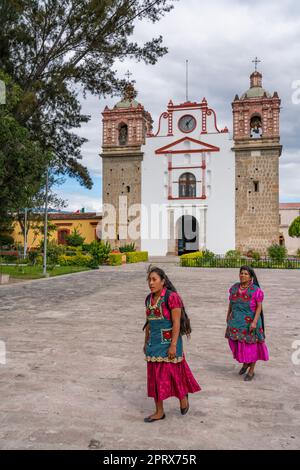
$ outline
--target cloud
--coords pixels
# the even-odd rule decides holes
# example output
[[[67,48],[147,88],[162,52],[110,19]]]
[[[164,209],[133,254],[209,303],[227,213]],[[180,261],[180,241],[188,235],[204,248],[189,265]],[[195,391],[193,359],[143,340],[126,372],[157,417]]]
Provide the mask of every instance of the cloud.
[[[293,103],[293,82],[300,79],[299,59],[300,41],[300,3],[293,0],[215,0],[211,2],[200,2],[196,0],[175,1],[175,8],[158,23],[137,22],[134,38],[139,44],[161,34],[169,51],[154,67],[128,60],[116,64],[117,72],[122,78],[128,69],[133,73],[138,93],[138,99],[153,116],[155,130],[159,116],[165,109],[170,98],[176,103],[185,102],[185,60],[189,59],[189,100],[199,102],[205,95],[210,106],[214,108],[217,114],[219,127],[227,126],[232,130],[232,116],[231,103],[236,93],[240,96],[249,86],[249,76],[254,68],[253,60],[256,55],[262,60],[257,67],[263,74],[263,86],[271,93],[277,91],[282,101],[281,118],[281,142],[283,146],[283,153],[280,159],[280,196],[282,201],[288,198],[300,199],[300,177],[299,173],[300,159],[299,133],[300,123],[300,104]],[[86,101],[82,99],[83,112],[91,115],[92,119],[77,132],[90,140],[82,147],[83,162],[94,175],[102,175],[102,163],[100,158],[102,134],[102,118],[101,113],[107,104],[110,108],[118,98],[101,99],[90,95]]]

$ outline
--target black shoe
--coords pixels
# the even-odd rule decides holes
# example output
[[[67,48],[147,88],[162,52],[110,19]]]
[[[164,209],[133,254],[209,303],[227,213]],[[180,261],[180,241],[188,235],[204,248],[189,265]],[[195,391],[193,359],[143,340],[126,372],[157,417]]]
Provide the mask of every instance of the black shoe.
[[[240,369],[239,374],[239,375],[243,375],[245,372],[246,374],[246,372],[249,367],[249,365],[245,366],[244,366]]]
[[[189,409],[189,408],[188,393],[186,396],[188,402],[187,407],[183,408],[180,408],[181,414],[183,415],[187,414],[187,413]]]
[[[144,422],[146,423],[150,423],[156,421],[165,419],[165,414],[162,414],[164,415],[160,418],[151,418],[151,416],[144,418]]]
[[[255,374],[254,373],[251,375],[250,376],[247,372],[247,374],[244,378],[244,381],[251,381],[253,378]]]

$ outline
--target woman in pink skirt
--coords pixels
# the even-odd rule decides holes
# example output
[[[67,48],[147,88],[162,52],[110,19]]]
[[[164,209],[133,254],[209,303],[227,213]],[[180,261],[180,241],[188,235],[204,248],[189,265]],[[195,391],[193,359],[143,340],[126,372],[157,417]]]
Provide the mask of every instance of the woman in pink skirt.
[[[145,302],[146,308],[145,339],[144,351],[147,364],[147,374],[148,396],[154,398],[156,409],[155,413],[143,420],[148,423],[165,418],[163,401],[173,396],[179,399],[181,415],[185,415],[189,408],[188,393],[193,393],[201,390],[190,369],[184,357],[182,342],[182,334],[189,336],[191,332],[190,323],[184,308],[182,301],[175,288],[162,269],[155,267],[150,267],[148,273],[148,282],[151,293],[147,297]]]
[[[229,305],[227,315],[227,327],[225,337],[228,338],[229,344],[233,354],[234,359],[243,364],[238,374],[242,375],[248,371],[244,379],[246,381],[250,381],[253,379],[255,366],[258,360],[269,361],[268,350],[265,343],[264,321],[262,305],[264,294],[260,287],[254,270],[251,267],[245,266],[240,267],[240,282],[235,284],[230,288]]]

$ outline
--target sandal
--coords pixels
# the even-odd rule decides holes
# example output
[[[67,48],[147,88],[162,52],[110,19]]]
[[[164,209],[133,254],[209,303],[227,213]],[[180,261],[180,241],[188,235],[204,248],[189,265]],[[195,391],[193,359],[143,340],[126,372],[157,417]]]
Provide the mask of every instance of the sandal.
[[[242,365],[244,366],[240,369],[239,374],[239,375],[243,375],[247,370],[249,367],[249,365],[246,366]]]

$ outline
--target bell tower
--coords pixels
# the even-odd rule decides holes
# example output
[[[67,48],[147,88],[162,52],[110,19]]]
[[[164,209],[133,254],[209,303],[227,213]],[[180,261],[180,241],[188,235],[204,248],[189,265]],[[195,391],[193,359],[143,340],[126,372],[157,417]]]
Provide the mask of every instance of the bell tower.
[[[103,139],[101,156],[103,161],[103,205],[105,217],[105,205],[109,204],[114,207],[115,215],[115,224],[111,219],[108,240],[114,248],[134,241],[137,249],[140,249],[141,239],[132,239],[128,230],[128,225],[140,215],[136,210],[133,216],[128,209],[136,204],[141,204],[141,180],[143,156],[142,148],[146,140],[146,134],[151,132],[152,126],[152,119],[150,114],[146,112],[143,106],[135,100],[137,94],[132,83],[128,82],[122,99],[111,110],[106,106],[102,114],[103,118]],[[140,223],[136,230],[140,233]]]
[[[239,98],[237,94],[232,104],[233,114],[233,132],[235,159],[235,185],[236,249],[243,253],[252,250],[265,254],[268,247],[273,244],[279,242],[279,159],[281,152],[279,126],[280,100],[276,91],[272,96],[262,87],[262,74],[256,70],[258,62],[255,58],[255,70],[250,76],[250,88]]]

